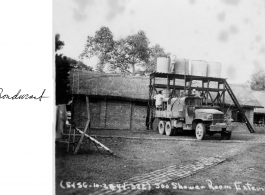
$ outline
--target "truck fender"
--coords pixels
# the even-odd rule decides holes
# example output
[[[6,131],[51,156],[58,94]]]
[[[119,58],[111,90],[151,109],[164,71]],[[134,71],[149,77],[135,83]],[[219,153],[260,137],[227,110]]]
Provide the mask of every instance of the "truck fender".
[[[195,129],[198,123],[202,123],[204,122],[200,119],[194,119],[192,123],[192,129]]]

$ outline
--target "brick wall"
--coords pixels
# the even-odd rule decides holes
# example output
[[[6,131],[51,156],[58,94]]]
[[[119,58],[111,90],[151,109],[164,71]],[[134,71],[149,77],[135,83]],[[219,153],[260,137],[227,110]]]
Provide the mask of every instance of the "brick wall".
[[[147,108],[147,103],[125,100],[98,98],[93,98],[89,97],[89,102],[91,121],[91,129],[124,129],[141,130],[145,130],[146,128],[145,124],[146,120]],[[75,123],[78,128],[84,128],[87,121],[87,111],[85,95],[75,96],[74,103],[74,114],[73,118]]]
[[[114,100],[108,100],[107,102],[106,121],[106,128],[109,129],[130,129],[131,111],[131,103],[130,101],[126,101],[118,100],[120,101]]]
[[[132,103],[132,114],[131,129],[138,130],[142,130],[146,129],[146,119],[147,111],[147,107],[146,103],[139,103],[136,102]]]
[[[106,108],[107,110],[106,105],[107,107],[106,102],[106,101],[107,100],[103,99],[99,102],[101,103],[100,106],[100,117],[99,128],[105,128],[106,126]]]
[[[74,98],[73,109],[74,109],[72,117],[74,122],[77,127],[82,129],[84,128],[87,121],[87,114],[86,101],[85,96],[75,96]]]
[[[100,126],[100,122],[101,108],[101,101],[100,99],[90,98],[89,107],[90,105],[90,112],[91,122],[91,126],[89,127],[94,128],[98,128]]]

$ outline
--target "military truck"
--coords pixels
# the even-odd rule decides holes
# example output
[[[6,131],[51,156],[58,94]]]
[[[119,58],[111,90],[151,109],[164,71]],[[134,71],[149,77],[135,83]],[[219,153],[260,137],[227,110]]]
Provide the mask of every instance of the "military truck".
[[[159,119],[158,128],[159,134],[165,134],[169,136],[175,135],[178,131],[187,130],[195,130],[195,135],[198,140],[203,140],[207,134],[209,135],[213,135],[216,133],[220,133],[223,140],[229,140],[231,137],[233,126],[231,123],[232,119],[225,117],[224,113],[220,109],[220,107],[216,106],[210,106],[202,105],[202,99],[195,95],[188,95],[188,96],[172,98],[164,98],[162,104],[162,110],[155,110],[155,118]]]

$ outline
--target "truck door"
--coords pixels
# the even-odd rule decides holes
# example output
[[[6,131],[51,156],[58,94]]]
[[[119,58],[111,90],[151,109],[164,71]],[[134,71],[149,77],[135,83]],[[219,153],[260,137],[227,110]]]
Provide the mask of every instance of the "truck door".
[[[188,105],[187,107],[186,105],[185,112],[185,120],[186,124],[192,124],[192,122],[194,118],[194,106]]]

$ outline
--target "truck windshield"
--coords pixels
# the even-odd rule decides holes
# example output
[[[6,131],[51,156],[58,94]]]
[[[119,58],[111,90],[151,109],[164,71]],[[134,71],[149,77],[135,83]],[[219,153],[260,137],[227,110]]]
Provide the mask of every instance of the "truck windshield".
[[[186,100],[186,105],[193,105],[198,106],[196,105],[201,105],[201,99],[197,98],[189,98],[187,99]]]

